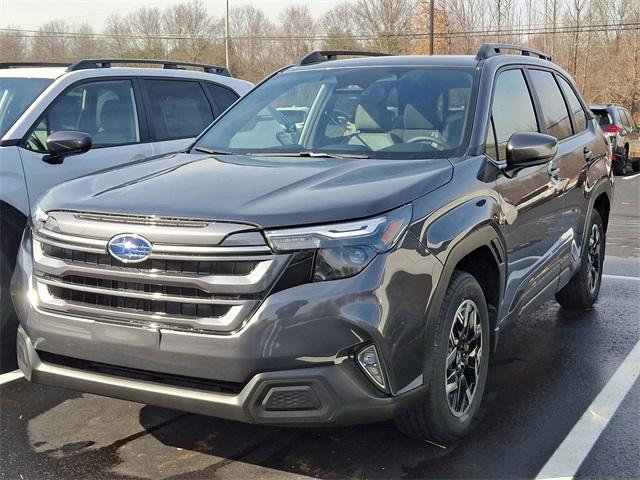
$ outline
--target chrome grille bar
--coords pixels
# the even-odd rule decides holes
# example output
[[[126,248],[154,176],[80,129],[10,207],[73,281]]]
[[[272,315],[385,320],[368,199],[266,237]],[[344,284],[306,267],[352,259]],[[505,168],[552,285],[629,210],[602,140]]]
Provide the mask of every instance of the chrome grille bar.
[[[270,260],[260,262],[252,272],[245,276],[237,275],[220,275],[202,276],[195,274],[186,274],[160,273],[140,271],[120,267],[90,266],[71,261],[66,261],[45,256],[39,243],[34,241],[34,256],[37,271],[58,277],[69,275],[80,275],[113,280],[134,281],[157,284],[183,286],[194,286],[209,293],[228,294],[256,294],[264,291],[273,283],[288,260],[288,255],[273,256]]]
[[[115,308],[103,306],[93,306],[71,301],[64,300],[54,297],[44,283],[36,282],[39,302],[41,308],[68,314],[105,320],[118,321],[125,323],[134,323],[152,326],[171,327],[192,330],[216,331],[226,333],[235,330],[239,325],[253,310],[258,302],[248,302],[242,305],[231,306],[224,316],[207,318],[189,318],[153,313],[140,312],[125,308]]]
[[[267,246],[244,246],[224,247],[218,246],[176,245],[154,244],[150,258],[166,258],[170,255],[176,259],[188,259],[198,255],[198,259],[203,260],[200,255],[228,255],[271,254],[271,249]],[[72,249],[94,253],[107,253],[108,240],[103,240],[70,236],[45,230],[42,230],[33,236],[35,240],[62,248]]]
[[[145,292],[125,289],[117,289],[101,287],[97,287],[69,282],[55,278],[49,278],[36,276],[36,281],[45,285],[79,291],[100,294],[105,294],[122,297],[156,301],[175,302],[185,302],[197,304],[233,305],[244,305],[251,302],[256,303],[252,300],[236,300],[213,297],[178,296],[158,293]]]

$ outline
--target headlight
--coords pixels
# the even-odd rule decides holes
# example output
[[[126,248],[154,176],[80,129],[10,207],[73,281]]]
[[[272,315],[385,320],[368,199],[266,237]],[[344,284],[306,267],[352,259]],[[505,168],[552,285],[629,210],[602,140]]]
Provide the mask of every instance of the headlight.
[[[36,232],[44,228],[47,230],[58,233],[60,233],[60,229],[56,220],[53,216],[51,216],[46,213],[38,206],[37,206],[32,216],[32,221],[34,229]]]
[[[48,215],[37,205],[36,208],[32,215],[32,223],[36,230],[40,230],[44,225],[48,218]]]
[[[330,280],[352,276],[363,270],[377,254],[390,250],[405,231],[411,220],[412,212],[412,205],[406,205],[385,214],[373,218],[329,225],[267,231],[266,236],[272,249],[277,252],[316,251],[313,275],[313,281]]]

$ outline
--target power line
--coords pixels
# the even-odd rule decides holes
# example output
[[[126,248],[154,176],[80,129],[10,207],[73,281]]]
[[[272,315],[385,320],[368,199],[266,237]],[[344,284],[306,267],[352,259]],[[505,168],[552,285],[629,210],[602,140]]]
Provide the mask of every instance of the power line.
[[[640,22],[629,22],[631,23],[607,24],[599,24],[576,26],[567,26],[536,28],[514,28],[502,30],[477,30],[442,32],[434,32],[434,36],[440,38],[449,38],[475,36],[485,37],[506,36],[525,36],[548,35],[578,33],[591,33],[604,32],[614,29],[618,31],[627,31],[640,30]],[[61,38],[76,39],[99,38],[120,38],[144,40],[223,40],[226,36],[220,35],[190,35],[170,33],[160,35],[152,34],[118,34],[112,33],[62,32],[6,28],[0,28],[0,31],[8,32],[6,36],[22,38]],[[406,32],[383,33],[376,35],[355,34],[333,35],[313,35],[309,36],[301,35],[244,35],[228,36],[229,40],[252,40],[269,41],[288,40],[311,41],[334,40],[369,40],[383,38],[418,38],[430,36],[430,32]]]

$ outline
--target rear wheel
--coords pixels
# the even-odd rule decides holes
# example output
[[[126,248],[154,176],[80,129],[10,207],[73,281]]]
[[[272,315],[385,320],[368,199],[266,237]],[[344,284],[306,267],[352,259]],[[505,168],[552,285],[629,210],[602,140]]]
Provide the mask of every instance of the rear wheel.
[[[640,172],[640,158],[639,160],[635,160],[632,162],[632,166],[633,172]]]
[[[455,271],[447,290],[437,321],[436,342],[430,362],[426,369],[429,374],[426,397],[424,403],[415,407],[396,418],[396,423],[402,432],[411,437],[445,443],[451,442],[461,437],[469,431],[480,406],[486,384],[489,358],[490,333],[488,311],[484,295],[478,281],[471,275],[465,272]]]
[[[621,155],[617,155],[618,160],[613,163],[612,168],[613,166],[613,171],[615,175],[624,175],[627,173],[628,165],[628,152],[627,148],[624,148]]]
[[[577,272],[568,284],[556,294],[556,299],[563,308],[573,310],[585,309],[591,307],[599,295],[605,251],[605,233],[602,220],[598,211],[593,210],[589,227],[587,231],[588,241],[582,253],[581,264]]]

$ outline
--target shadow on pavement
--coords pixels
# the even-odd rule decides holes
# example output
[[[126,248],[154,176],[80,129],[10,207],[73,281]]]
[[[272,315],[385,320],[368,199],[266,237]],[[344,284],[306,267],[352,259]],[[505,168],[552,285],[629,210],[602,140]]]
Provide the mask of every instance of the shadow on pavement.
[[[476,429],[457,444],[445,449],[426,442],[416,442],[402,435],[391,422],[340,428],[279,428],[247,425],[198,415],[191,415],[150,433],[162,444],[215,458],[205,467],[196,471],[185,472],[173,478],[201,478],[215,475],[220,470],[231,476],[246,463],[282,472],[326,478],[507,478],[534,476],[588,406],[610,374],[603,364],[612,345],[594,345],[594,338],[610,337],[616,323],[603,315],[605,304],[583,313],[567,312],[551,305],[538,318],[521,320],[517,328],[505,335],[503,347],[494,359],[486,397]],[[155,407],[147,406],[140,411],[140,422],[145,427],[155,415]],[[549,413],[563,411],[560,418]],[[621,343],[617,347],[628,348]]]

